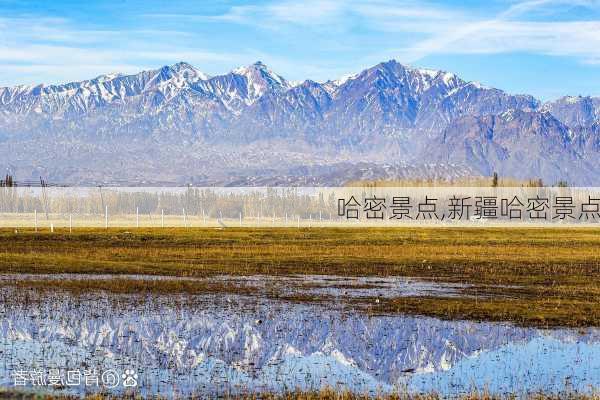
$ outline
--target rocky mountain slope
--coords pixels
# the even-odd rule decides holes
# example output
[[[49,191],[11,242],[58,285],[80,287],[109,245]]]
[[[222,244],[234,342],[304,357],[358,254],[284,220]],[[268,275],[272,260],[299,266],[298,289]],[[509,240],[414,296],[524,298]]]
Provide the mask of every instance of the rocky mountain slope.
[[[405,67],[392,59],[342,80],[321,83],[308,80],[294,85],[259,62],[212,78],[184,62],[133,75],[104,75],[91,80],[60,85],[0,88],[0,167],[22,179],[37,179],[40,175],[54,182],[74,184],[107,184],[292,185],[331,185],[362,178],[409,178],[428,177],[449,178],[468,175],[489,175],[494,171],[517,178],[541,178],[550,184],[562,179],[578,185],[600,184],[599,141],[600,99],[566,97],[544,105],[529,95],[513,95],[461,79],[452,73]]]

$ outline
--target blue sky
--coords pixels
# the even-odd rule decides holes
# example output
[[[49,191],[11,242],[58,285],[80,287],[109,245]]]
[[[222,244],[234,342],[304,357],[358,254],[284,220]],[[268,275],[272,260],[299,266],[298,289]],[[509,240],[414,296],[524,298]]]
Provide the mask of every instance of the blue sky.
[[[290,80],[314,79],[318,81],[337,78],[390,59],[414,66],[454,71],[466,80],[474,80],[515,93],[529,93],[546,100],[569,94],[600,95],[600,1],[585,0],[469,1],[356,0],[238,1],[210,0],[186,1],[178,0],[54,1],[0,0],[0,87],[18,84],[55,83],[91,78],[104,73],[119,72],[131,73],[185,60],[208,74],[224,73],[238,66],[261,60],[276,72]]]

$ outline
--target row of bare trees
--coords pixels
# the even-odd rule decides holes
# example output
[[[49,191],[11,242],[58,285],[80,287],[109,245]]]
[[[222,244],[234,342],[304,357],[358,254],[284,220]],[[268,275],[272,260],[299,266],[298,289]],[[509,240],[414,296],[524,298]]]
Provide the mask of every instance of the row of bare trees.
[[[0,212],[17,212],[21,213],[48,212],[55,214],[68,214],[72,213],[94,215],[103,214],[107,208],[112,215],[138,213],[143,214],[182,214],[211,217],[237,218],[241,217],[281,217],[286,214],[304,217],[319,215],[328,216],[335,209],[337,202],[335,194],[322,192],[308,195],[293,188],[259,190],[227,191],[203,188],[189,188],[181,190],[171,190],[167,189],[154,191],[101,188],[94,189],[62,188],[9,188],[12,190],[0,190]]]

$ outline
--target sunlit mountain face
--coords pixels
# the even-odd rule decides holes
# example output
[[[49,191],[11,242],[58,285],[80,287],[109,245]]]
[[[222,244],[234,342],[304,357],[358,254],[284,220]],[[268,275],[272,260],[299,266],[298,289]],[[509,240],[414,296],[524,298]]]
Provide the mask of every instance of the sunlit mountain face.
[[[541,178],[549,184],[563,180],[575,185],[597,185],[600,166],[599,99],[566,97],[545,105],[529,95],[514,95],[473,82],[467,82],[450,72],[410,68],[392,60],[337,81],[291,83],[260,62],[212,78],[184,62],[133,75],[109,74],[85,81],[51,86],[22,86],[0,89],[0,166],[22,179],[45,177],[57,183],[88,184],[107,182],[118,184],[295,185],[337,185],[353,179],[438,177],[443,178],[492,174],[523,179]]]

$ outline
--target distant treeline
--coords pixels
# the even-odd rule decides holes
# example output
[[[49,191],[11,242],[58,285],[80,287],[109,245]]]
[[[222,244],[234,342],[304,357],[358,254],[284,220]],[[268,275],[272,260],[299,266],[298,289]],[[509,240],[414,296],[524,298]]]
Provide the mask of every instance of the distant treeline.
[[[516,187],[537,188],[546,186],[541,178],[525,179],[518,179],[507,177],[502,177],[495,173],[491,176],[473,177],[466,177],[451,179],[437,179],[429,178],[421,179],[361,180],[348,182],[346,186],[353,187]],[[553,186],[560,187],[568,187],[567,181],[559,181]]]
[[[203,188],[190,188],[178,191],[162,190],[153,192],[145,191],[129,191],[102,188],[87,189],[86,193],[77,193],[78,189],[71,189],[43,188],[30,189],[10,187],[1,187],[0,192],[0,212],[13,212],[30,213],[36,211],[40,213],[79,214],[103,214],[107,207],[111,214],[134,214],[137,210],[141,214],[182,214],[202,216],[213,217],[237,218],[241,215],[254,217],[259,216],[268,217],[273,215],[282,216],[286,214],[304,216],[328,213],[335,209],[337,200],[335,194],[322,192],[314,195],[303,194],[293,188],[256,190],[248,189],[239,193]]]

